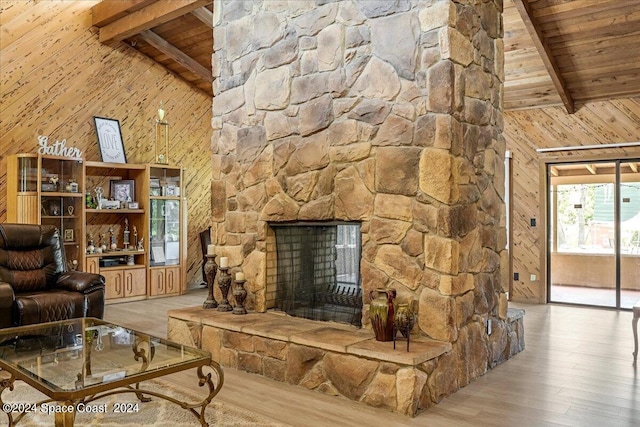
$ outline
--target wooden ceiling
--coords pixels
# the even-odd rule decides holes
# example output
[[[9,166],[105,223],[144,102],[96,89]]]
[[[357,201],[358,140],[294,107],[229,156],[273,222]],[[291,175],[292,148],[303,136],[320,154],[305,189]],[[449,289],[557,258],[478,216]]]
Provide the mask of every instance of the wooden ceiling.
[[[640,0],[504,0],[505,87],[504,92],[504,110],[562,105],[571,114],[584,103],[592,101],[631,97],[640,95]]]
[[[504,0],[504,29],[505,71],[504,110],[535,108],[561,105],[571,114],[585,102],[640,96],[640,0]],[[93,7],[93,25],[100,28],[100,40],[105,43],[124,42],[160,63],[175,74],[212,96],[211,58],[213,51],[213,0],[104,0]]]

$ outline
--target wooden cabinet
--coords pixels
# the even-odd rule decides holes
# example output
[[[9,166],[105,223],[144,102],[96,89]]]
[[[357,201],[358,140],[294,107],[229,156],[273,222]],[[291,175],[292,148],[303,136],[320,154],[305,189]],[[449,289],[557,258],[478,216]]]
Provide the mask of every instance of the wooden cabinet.
[[[180,278],[181,272],[181,267],[168,267],[164,268],[150,268],[150,296],[160,296],[178,294],[181,292],[181,282]]]
[[[112,300],[122,298],[143,297],[147,295],[146,282],[146,270],[143,266],[136,268],[105,268],[99,272],[106,278],[106,300]]]

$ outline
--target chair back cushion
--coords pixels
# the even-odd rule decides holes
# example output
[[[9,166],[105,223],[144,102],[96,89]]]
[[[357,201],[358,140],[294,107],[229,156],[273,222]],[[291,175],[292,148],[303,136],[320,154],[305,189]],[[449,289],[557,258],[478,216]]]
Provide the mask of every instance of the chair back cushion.
[[[64,271],[64,258],[60,243],[59,234],[55,226],[23,224],[0,224],[0,281],[11,284],[15,293],[40,291],[53,287],[59,274]]]

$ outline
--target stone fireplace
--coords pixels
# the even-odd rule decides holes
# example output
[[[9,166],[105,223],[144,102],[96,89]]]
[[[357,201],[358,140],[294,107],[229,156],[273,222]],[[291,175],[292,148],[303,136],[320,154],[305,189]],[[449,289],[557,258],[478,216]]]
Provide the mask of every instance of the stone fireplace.
[[[232,267],[245,271],[248,309],[263,313],[273,306],[275,289],[269,282],[269,271],[277,269],[274,224],[301,222],[359,222],[361,235],[362,325],[369,329],[368,315],[369,292],[378,287],[396,288],[398,302],[418,301],[416,335],[447,344],[446,358],[424,371],[447,372],[447,386],[432,401],[458,389],[523,347],[507,322],[508,255],[506,249],[502,115],[503,58],[501,0],[355,0],[273,1],[255,2],[222,1],[216,3],[213,120],[212,240],[219,256],[228,256]]]

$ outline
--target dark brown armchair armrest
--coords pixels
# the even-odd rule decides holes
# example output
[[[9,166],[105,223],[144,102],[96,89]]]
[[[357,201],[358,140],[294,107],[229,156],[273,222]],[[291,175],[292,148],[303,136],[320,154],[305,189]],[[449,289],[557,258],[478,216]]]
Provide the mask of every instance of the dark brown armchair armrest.
[[[61,273],[56,282],[56,287],[71,291],[83,293],[91,292],[99,288],[103,289],[105,285],[105,279],[102,275],[91,273],[72,271]]]
[[[0,282],[0,328],[13,327],[13,308],[15,296],[12,286],[8,283],[4,282]]]

